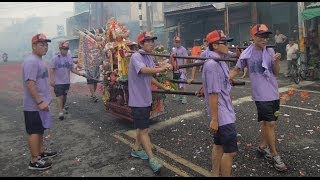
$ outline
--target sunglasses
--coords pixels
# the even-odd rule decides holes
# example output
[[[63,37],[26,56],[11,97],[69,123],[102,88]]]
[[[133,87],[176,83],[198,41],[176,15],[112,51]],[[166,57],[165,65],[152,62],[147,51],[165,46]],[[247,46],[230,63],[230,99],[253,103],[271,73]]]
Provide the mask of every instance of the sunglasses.
[[[259,34],[255,35],[260,38],[267,39],[269,38],[269,34],[263,34],[257,35]]]
[[[219,44],[228,45],[230,43],[226,41],[224,42],[218,42],[213,44]]]

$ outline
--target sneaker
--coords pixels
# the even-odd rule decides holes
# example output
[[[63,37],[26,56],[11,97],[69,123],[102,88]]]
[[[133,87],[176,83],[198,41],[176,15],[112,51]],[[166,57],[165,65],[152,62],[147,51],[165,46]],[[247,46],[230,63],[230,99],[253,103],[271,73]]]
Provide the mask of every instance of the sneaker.
[[[184,96],[181,100],[182,105],[183,104],[186,104],[187,102],[186,96],[185,98]]]
[[[59,112],[59,119],[62,120],[64,119],[64,113],[63,112]]]
[[[93,102],[97,102],[98,100],[99,99],[95,96],[91,96],[91,98]]]
[[[275,169],[282,172],[282,171],[286,171],[287,169],[287,167],[284,163],[279,155],[276,156],[275,155],[272,159],[274,164]]]
[[[145,151],[143,150],[136,150],[132,149],[131,154],[131,156],[140,158],[141,159],[148,159],[149,158]]]
[[[264,148],[258,147],[257,152],[257,156],[261,158],[265,158],[269,160],[272,160],[272,156],[270,152],[270,149],[268,147]]]
[[[30,161],[28,169],[35,170],[45,170],[51,168],[52,164],[52,163],[44,161],[45,160],[39,159],[38,161],[33,163]]]
[[[154,157],[154,158],[149,159],[149,163],[154,173],[155,172],[159,172],[162,167],[163,167],[161,163]]]
[[[64,107],[63,109],[63,113],[66,114],[68,114],[68,108]]]
[[[57,156],[57,152],[44,152],[40,154],[40,159],[41,159],[44,160],[42,159],[52,158]]]
[[[64,108],[67,112],[68,108],[69,110],[69,106],[65,105]]]

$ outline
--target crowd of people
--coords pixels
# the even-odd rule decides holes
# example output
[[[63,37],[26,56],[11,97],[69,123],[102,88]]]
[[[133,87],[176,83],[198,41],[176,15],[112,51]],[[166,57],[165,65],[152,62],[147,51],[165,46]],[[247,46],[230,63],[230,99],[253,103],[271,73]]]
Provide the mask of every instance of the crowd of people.
[[[257,24],[250,29],[251,42],[241,54],[233,53],[229,50],[229,43],[233,41],[233,38],[226,36],[222,30],[213,30],[204,37],[204,52],[196,52],[206,59],[201,70],[201,77],[208,117],[210,121],[208,125],[212,134],[212,176],[231,176],[234,158],[238,152],[236,122],[236,116],[230,95],[232,85],[231,83],[240,71],[247,71],[251,82],[251,94],[256,106],[260,128],[260,143],[256,150],[259,156],[272,161],[276,170],[286,172],[287,168],[276,148],[276,137],[275,130],[280,108],[279,93],[277,79],[280,68],[281,53],[271,48],[266,47],[267,40],[272,33],[265,24]],[[43,145],[43,132],[52,127],[52,116],[49,107],[51,103],[50,85],[54,88],[59,112],[59,119],[63,119],[67,111],[66,102],[68,90],[70,86],[70,72],[83,76],[73,65],[71,57],[67,53],[69,46],[68,42],[60,42],[59,47],[60,51],[52,60],[48,71],[42,58],[48,51],[48,43],[52,41],[43,34],[37,34],[32,39],[32,53],[24,59],[23,68],[24,101],[23,102],[26,131],[29,135],[28,141],[31,158],[29,169],[43,170],[52,167],[52,162],[45,159],[56,156],[58,152],[45,152]],[[155,172],[159,172],[163,166],[153,153],[151,139],[149,135],[150,117],[152,98],[151,83],[166,91],[171,90],[157,81],[152,75],[161,72],[172,71],[174,79],[191,82],[195,79],[195,68],[188,80],[185,68],[173,71],[173,66],[167,62],[156,68],[151,55],[144,54],[145,52],[152,53],[157,38],[149,32],[143,32],[136,37],[140,49],[131,55],[128,74],[129,106],[132,110],[132,114],[136,135],[135,143],[130,153],[134,158],[147,159],[151,168]],[[181,36],[175,36],[172,53],[177,56],[188,56],[187,50],[181,44]],[[298,50],[292,38],[286,48],[287,54],[287,60],[296,58],[293,54]],[[216,58],[229,58],[231,57],[239,57],[235,67],[230,70],[226,62],[212,60]],[[177,96],[176,100],[183,104],[187,103],[186,96]],[[177,58],[178,65],[186,64],[187,60],[183,58]],[[94,86],[97,82],[88,80],[88,84],[93,84],[92,97],[94,97]],[[180,91],[185,91],[187,85],[179,85]],[[282,48],[284,42],[279,42],[276,48]],[[276,36],[283,38],[277,31]]]

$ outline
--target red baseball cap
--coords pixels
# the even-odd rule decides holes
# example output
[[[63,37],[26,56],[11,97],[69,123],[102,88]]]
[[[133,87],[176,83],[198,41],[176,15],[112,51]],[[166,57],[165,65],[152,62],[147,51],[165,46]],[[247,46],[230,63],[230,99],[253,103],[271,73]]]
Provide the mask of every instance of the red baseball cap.
[[[251,34],[253,35],[257,35],[258,33],[258,35],[266,33],[268,34],[272,34],[271,30],[270,32],[268,28],[265,24],[258,24],[256,25],[255,26],[251,28]]]
[[[32,37],[32,44],[39,42],[51,42],[51,40],[46,38],[47,37],[43,34],[42,33],[38,34]]]
[[[224,34],[222,30],[215,30],[211,32],[206,36],[206,39],[208,43],[212,43],[218,41],[225,41],[229,42],[233,41],[233,38],[228,37]]]
[[[181,41],[181,38],[178,36],[176,36],[172,39],[175,41]]]
[[[158,38],[153,36],[152,37],[151,32],[144,32],[140,34],[139,34],[137,39],[138,43],[141,43],[142,41],[149,40],[155,40]]]
[[[68,49],[69,49],[69,42],[65,41],[64,42],[60,42],[59,44],[59,48]]]

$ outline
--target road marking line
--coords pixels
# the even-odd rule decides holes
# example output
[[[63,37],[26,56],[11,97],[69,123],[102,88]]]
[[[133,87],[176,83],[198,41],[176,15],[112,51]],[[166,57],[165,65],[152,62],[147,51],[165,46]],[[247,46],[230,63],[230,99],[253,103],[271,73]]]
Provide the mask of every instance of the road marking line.
[[[190,175],[184,171],[178,168],[173,165],[171,165],[160,158],[156,156],[157,159],[167,168],[179,175],[183,177],[190,177]],[[120,141],[128,145],[132,148],[134,144],[130,142],[126,139],[117,134],[113,134],[113,138],[114,137]]]
[[[283,87],[279,88],[279,93],[282,93],[287,91],[292,88],[296,88],[309,85],[313,84],[315,82],[307,81],[303,81],[305,82],[301,82],[301,84],[297,85],[296,84],[292,85],[290,85]],[[240,98],[239,98],[233,101],[232,100],[233,105],[237,105],[247,102],[253,101],[252,98],[252,96],[248,96]]]
[[[285,107],[297,109],[303,110],[316,112],[320,112],[319,110],[316,110],[304,108],[292,106],[286,105],[281,105],[279,106]]]
[[[188,161],[185,159],[171,152],[160,147],[156,145],[152,144],[152,146],[156,148],[157,150],[158,151],[164,155],[185,166],[207,177],[212,175],[211,174],[209,171],[208,171],[199,166],[192,163],[193,162]],[[134,139],[136,139],[136,138],[135,134],[129,133],[127,132],[123,133]]]
[[[302,91],[300,92],[305,91],[312,93],[320,94],[320,92],[318,91],[312,91],[300,89],[294,89],[297,91]]]

